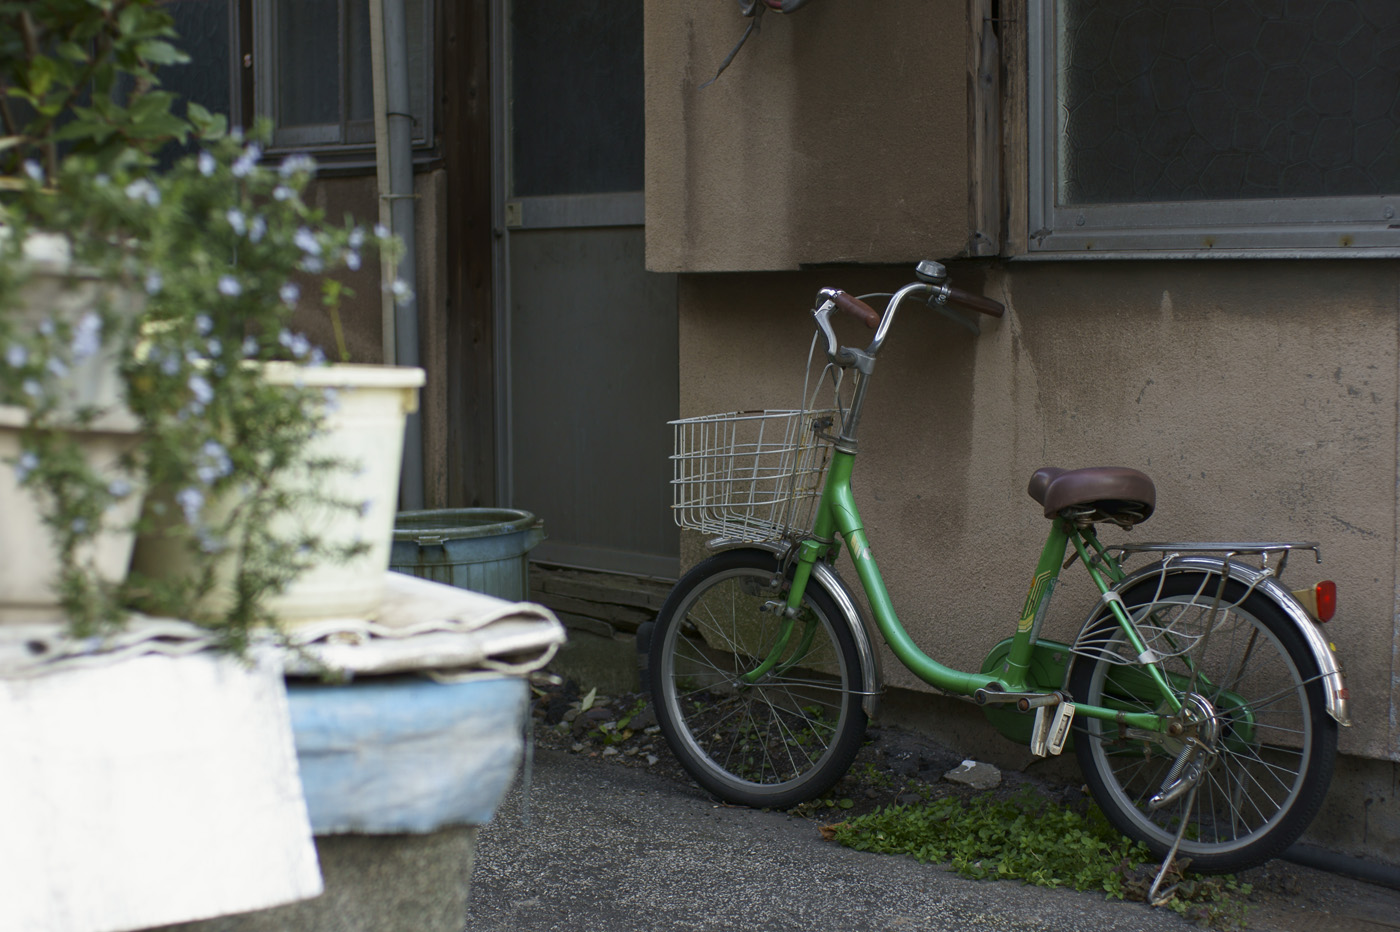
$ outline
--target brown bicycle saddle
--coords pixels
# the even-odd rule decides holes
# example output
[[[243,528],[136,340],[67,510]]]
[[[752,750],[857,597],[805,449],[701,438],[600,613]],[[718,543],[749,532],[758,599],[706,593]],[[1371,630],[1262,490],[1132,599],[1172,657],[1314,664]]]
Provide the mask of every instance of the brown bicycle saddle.
[[[1043,507],[1046,518],[1057,518],[1066,509],[1076,509],[1074,516],[1092,521],[1106,520],[1128,527],[1146,520],[1155,509],[1155,487],[1150,477],[1140,471],[1124,467],[1094,467],[1070,470],[1056,467],[1042,467],[1033,474],[1028,485],[1028,494]]]

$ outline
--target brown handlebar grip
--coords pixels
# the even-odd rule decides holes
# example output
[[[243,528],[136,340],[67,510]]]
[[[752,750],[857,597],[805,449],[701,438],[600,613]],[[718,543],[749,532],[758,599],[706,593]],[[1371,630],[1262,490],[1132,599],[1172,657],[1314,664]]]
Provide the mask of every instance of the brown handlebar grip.
[[[944,289],[948,303],[959,305],[965,308],[997,318],[1002,317],[1005,311],[1005,306],[996,300],[968,292],[947,284]]]
[[[842,310],[861,320],[870,328],[876,328],[880,323],[881,315],[867,304],[859,299],[842,292],[837,292],[831,296],[831,300]]]

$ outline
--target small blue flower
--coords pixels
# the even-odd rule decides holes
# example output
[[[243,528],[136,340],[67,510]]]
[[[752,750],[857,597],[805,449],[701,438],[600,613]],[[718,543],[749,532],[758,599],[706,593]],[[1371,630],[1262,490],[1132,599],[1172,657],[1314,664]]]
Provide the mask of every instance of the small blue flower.
[[[347,253],[345,262],[348,269],[353,271],[361,269],[361,258],[358,252],[352,251]]]
[[[152,271],[147,276],[144,283],[145,289],[148,295],[154,296],[162,290],[163,286],[163,278],[159,271]]]
[[[50,357],[47,361],[45,367],[48,372],[57,378],[62,378],[68,374],[69,368],[67,364],[62,360],[56,357]]]
[[[196,316],[195,321],[195,326],[197,331],[200,336],[206,336],[213,330],[213,320],[208,314],[202,313]]]
[[[289,178],[299,174],[314,174],[317,167],[315,159],[308,155],[302,154],[293,154],[284,159],[279,168],[279,173],[282,178]]]
[[[133,488],[130,482],[122,478],[118,478],[109,483],[108,489],[108,493],[115,498],[120,499],[124,498],[130,494]]]
[[[242,355],[246,358],[251,358],[256,357],[259,353],[259,346],[258,341],[251,335],[245,337],[241,347],[242,351]]]
[[[87,519],[80,517],[73,519],[70,525],[72,533],[76,535],[82,535],[87,532],[89,525]]]
[[[225,448],[215,440],[208,440],[202,447],[200,453],[200,461],[196,469],[196,475],[203,484],[208,485],[232,472],[232,465],[231,460]]]
[[[298,285],[292,282],[287,282],[280,287],[279,292],[279,297],[287,307],[294,307],[299,299],[300,295],[300,290]]]
[[[201,151],[198,157],[197,163],[199,172],[205,177],[210,177],[216,169],[217,163],[213,155],[206,151]]]
[[[132,201],[143,201],[151,207],[159,206],[161,199],[160,193],[153,183],[146,179],[142,178],[129,183],[124,190],[125,195]]]
[[[318,274],[322,272],[324,268],[324,264],[319,257],[312,256],[308,256],[301,261],[298,265],[299,269],[309,274]]]
[[[80,320],[75,330],[72,345],[72,354],[74,359],[80,361],[96,354],[101,347],[102,320],[94,311],[88,311]]]
[[[227,274],[220,277],[217,284],[217,288],[220,293],[227,297],[235,297],[241,294],[242,290],[242,285],[236,277]]]
[[[232,171],[235,177],[242,178],[246,177],[253,172],[262,154],[261,146],[255,142],[250,144],[233,164]]]
[[[42,385],[36,380],[31,378],[25,380],[22,384],[21,388],[24,393],[32,398],[39,398],[42,393]]]
[[[18,369],[24,366],[28,360],[28,352],[25,346],[21,344],[11,344],[6,348],[5,359],[7,365],[14,369]]]
[[[392,234],[391,230],[386,226],[382,224],[375,224],[373,228],[373,233],[376,238],[382,240],[390,238]]]
[[[25,451],[19,458],[15,464],[14,469],[15,478],[18,482],[23,483],[34,469],[38,468],[39,460],[35,453],[31,451]]]
[[[294,197],[296,193],[295,190],[285,185],[277,185],[273,191],[273,196],[276,201],[285,201]]]
[[[188,381],[188,387],[196,402],[201,406],[207,405],[213,398],[213,391],[207,380],[202,375],[192,374]]]
[[[206,528],[201,527],[197,533],[197,537],[201,551],[207,554],[217,554],[225,550],[227,546],[224,540],[218,536],[212,533]]]
[[[348,244],[351,249],[358,250],[362,247],[365,241],[365,234],[363,228],[359,227],[355,227],[351,231],[348,238]]]
[[[199,489],[192,487],[186,487],[178,492],[175,497],[177,504],[181,507],[187,523],[191,525],[197,524],[204,502],[204,495]]]
[[[320,242],[308,227],[300,227],[294,235],[294,244],[308,256],[319,256],[322,252],[322,247]]]
[[[230,226],[236,234],[241,236],[245,233],[247,228],[245,218],[242,212],[236,208],[229,208],[225,215],[226,219]]]
[[[397,279],[393,283],[390,288],[397,304],[403,305],[412,298],[412,291],[408,283],[401,279]]]
[[[253,243],[259,243],[265,234],[267,229],[267,225],[265,219],[259,215],[253,218],[249,226],[248,235],[249,240]]]
[[[36,160],[28,159],[23,162],[23,169],[26,175],[36,182],[42,184],[45,179],[43,168]]]

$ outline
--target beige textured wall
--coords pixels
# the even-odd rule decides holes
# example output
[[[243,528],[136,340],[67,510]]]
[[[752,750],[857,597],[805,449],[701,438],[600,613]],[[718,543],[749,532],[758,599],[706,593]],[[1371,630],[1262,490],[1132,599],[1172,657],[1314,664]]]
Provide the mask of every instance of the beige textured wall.
[[[902,620],[916,641],[938,660],[974,669],[990,644],[1011,632],[1045,532],[1045,520],[1024,489],[1037,466],[1126,465],[1146,470],[1158,484],[1158,514],[1131,533],[1132,539],[1316,539],[1323,543],[1324,564],[1293,561],[1284,580],[1300,587],[1326,577],[1338,581],[1341,607],[1327,634],[1339,645],[1347,671],[1356,726],[1342,734],[1344,753],[1398,759],[1393,682],[1396,674],[1397,316],[1400,268],[1389,262],[1216,262],[981,263],[953,269],[956,283],[1005,300],[1012,311],[977,338],[930,313],[904,310],[879,361],[863,425],[855,488],[872,544]],[[832,269],[816,273],[686,275],[680,285],[681,414],[796,404],[810,335],[808,309],[817,286],[836,285],[856,293],[904,284],[906,272]],[[1063,576],[1044,636],[1069,640],[1091,607],[1088,586],[1073,567]],[[887,654],[884,671],[891,686],[920,686]],[[868,334],[847,324],[848,341],[864,345]]]
[[[749,24],[733,3],[647,3],[645,12],[647,262],[653,271],[782,270],[804,264],[842,262],[901,262],[962,253],[969,235],[966,53],[960,38],[966,34],[966,0],[885,0],[881,3],[816,2],[789,16],[770,14],[717,82],[702,89]],[[944,36],[960,37],[940,54]]]

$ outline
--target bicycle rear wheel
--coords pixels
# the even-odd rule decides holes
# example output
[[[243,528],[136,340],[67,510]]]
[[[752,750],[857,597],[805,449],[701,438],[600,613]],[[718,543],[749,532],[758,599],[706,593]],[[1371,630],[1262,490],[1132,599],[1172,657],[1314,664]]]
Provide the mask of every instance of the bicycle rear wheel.
[[[1330,782],[1336,752],[1337,724],[1327,713],[1319,669],[1302,636],[1272,601],[1236,582],[1228,583],[1216,609],[1219,575],[1196,572],[1149,578],[1121,593],[1125,606],[1151,650],[1161,657],[1170,686],[1189,711],[1181,734],[1152,740],[1110,722],[1081,718],[1075,721],[1075,751],[1089,787],[1109,820],[1123,833],[1144,841],[1157,857],[1165,857],[1184,821],[1188,822],[1177,856],[1190,858],[1193,870],[1212,873],[1238,871],[1277,856],[1300,836],[1319,809]],[[1092,622],[1078,641],[1070,685],[1075,701],[1132,711],[1170,712],[1111,614]],[[1195,792],[1164,792],[1177,784],[1184,752],[1193,740],[1210,749],[1199,757],[1200,773],[1189,781]]]
[[[790,621],[772,607],[784,603],[787,586],[775,554],[758,548],[723,552],[702,562],[680,580],[662,608],[652,634],[649,665],[654,706],[663,734],[682,765],[701,786],[727,802],[757,807],[788,808],[822,795],[845,773],[861,744],[867,720],[859,696],[860,668],[854,638],[831,598],[815,581],[807,587],[798,617]]]

